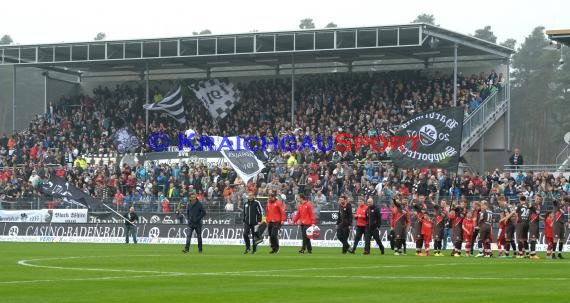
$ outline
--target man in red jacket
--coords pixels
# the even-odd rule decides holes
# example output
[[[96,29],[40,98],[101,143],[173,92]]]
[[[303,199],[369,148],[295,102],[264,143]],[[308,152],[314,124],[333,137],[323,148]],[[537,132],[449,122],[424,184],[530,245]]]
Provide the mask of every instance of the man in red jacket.
[[[310,239],[307,236],[306,232],[309,227],[315,225],[316,221],[312,204],[306,199],[304,193],[299,194],[300,203],[296,213],[293,219],[293,223],[301,225],[301,229],[303,240],[302,248],[298,253],[304,254],[306,250],[310,255],[312,252],[312,247]]]
[[[274,193],[270,193],[268,201],[266,208],[266,219],[268,226],[268,231],[271,248],[270,254],[277,254],[279,251],[279,244],[278,233],[282,225],[286,219],[285,209],[281,201],[277,200]]]
[[[368,207],[363,197],[360,197],[358,201],[358,207],[354,216],[356,223],[356,234],[354,238],[354,244],[352,249],[347,252],[354,254],[357,247],[365,232],[366,226],[366,211]]]

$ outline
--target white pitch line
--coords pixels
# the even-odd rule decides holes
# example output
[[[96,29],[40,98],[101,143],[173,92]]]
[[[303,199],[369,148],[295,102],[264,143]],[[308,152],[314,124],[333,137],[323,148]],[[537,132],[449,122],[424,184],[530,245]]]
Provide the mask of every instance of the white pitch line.
[[[202,273],[203,275],[232,274],[264,273],[279,272],[306,271],[334,270],[366,269],[393,268],[418,267],[446,266],[463,265],[480,265],[480,263],[440,263],[438,264],[408,264],[386,265],[362,266],[356,266],[334,267],[320,267],[300,268],[274,269],[266,270],[244,271],[230,271],[210,273]]]
[[[184,275],[187,273],[175,272],[156,271],[142,270],[115,269],[94,268],[74,267],[55,266],[47,265],[30,264],[30,262],[40,261],[59,260],[79,259],[92,258],[104,258],[104,256],[74,256],[72,257],[48,258],[41,259],[37,259],[21,260],[17,262],[20,265],[29,267],[53,269],[66,270],[91,271],[114,272],[137,273],[144,273],[162,275]],[[139,255],[142,257],[156,256],[158,255]],[[116,255],[111,257],[117,257]]]
[[[74,278],[54,279],[32,280],[26,280],[4,281],[0,281],[0,285],[5,284],[24,284],[41,283],[53,282],[76,281],[85,281],[106,280],[123,279],[127,278],[129,279],[140,278],[159,277],[163,276],[168,277],[180,276],[181,275],[167,274],[161,275],[157,274],[155,275],[146,275],[124,276],[111,276],[103,277],[81,278]]]
[[[565,281],[570,280],[570,278],[537,277],[472,277],[450,276],[377,276],[355,275],[295,275],[265,274],[229,274],[233,276],[264,277],[283,278],[319,278],[342,279],[375,279],[379,280],[388,279],[394,279],[399,280],[403,279],[422,280],[518,280],[538,280],[561,281]],[[229,275],[220,272],[219,275]],[[211,273],[206,273],[209,275],[214,275]]]
[[[251,271],[233,271],[192,273],[139,270],[92,268],[55,266],[32,264],[30,262],[57,260],[65,260],[91,258],[118,257],[116,256],[72,256],[70,257],[48,258],[21,260],[17,262],[20,265],[30,267],[64,270],[90,271],[103,272],[117,272],[145,274],[146,275],[123,276],[115,276],[84,278],[75,278],[9,281],[0,281],[0,285],[7,284],[44,283],[50,282],[73,281],[88,281],[121,279],[126,277],[131,278],[163,277],[184,276],[220,276],[224,275],[239,276],[262,277],[301,278],[362,279],[401,279],[424,280],[537,280],[562,281],[570,280],[570,278],[538,277],[459,277],[437,276],[402,276],[394,275],[390,276],[346,275],[276,274],[269,273],[290,272],[323,271],[332,270],[363,269],[393,268],[416,267],[446,266],[463,265],[493,265],[498,263],[449,263],[427,264],[408,264],[386,265],[362,266],[326,267],[296,268]],[[164,255],[129,255],[129,257],[159,257]],[[532,262],[524,264],[565,264],[556,262]],[[500,263],[506,264],[511,262]]]

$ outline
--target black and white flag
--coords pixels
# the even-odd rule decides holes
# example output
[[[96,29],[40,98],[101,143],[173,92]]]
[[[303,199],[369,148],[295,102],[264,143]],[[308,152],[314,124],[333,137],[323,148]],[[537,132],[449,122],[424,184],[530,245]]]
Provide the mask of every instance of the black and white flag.
[[[224,157],[229,163],[231,167],[235,170],[242,180],[242,181],[246,183],[252,178],[258,175],[265,167],[263,163],[259,160],[257,158],[253,152],[248,150],[238,151],[222,150],[221,152]]]
[[[100,203],[91,196],[80,190],[80,189],[68,182],[66,180],[56,176],[51,176],[49,181],[45,182],[40,189],[42,193],[56,197],[62,198],[65,202],[82,207],[87,208],[95,208]]]
[[[185,123],[186,121],[184,108],[182,94],[180,85],[173,92],[168,94],[164,99],[156,103],[148,104],[143,105],[144,109],[149,110],[158,110],[163,111],[167,114],[175,119],[180,123]]]
[[[212,117],[216,122],[221,120],[226,117],[240,100],[240,93],[234,86],[232,83],[225,83],[217,79],[213,79],[208,81],[202,81],[197,85],[190,87],[194,92],[197,98],[202,101],[203,104],[209,112]]]
[[[462,107],[456,107],[437,111],[425,112],[417,115],[402,123],[400,128],[394,135],[404,137],[419,136],[422,138],[416,141],[415,148],[412,140],[407,139],[403,147],[396,147],[392,154],[392,160],[395,166],[402,168],[428,168],[435,167],[453,171],[456,170],[459,162],[464,118],[464,111]]]

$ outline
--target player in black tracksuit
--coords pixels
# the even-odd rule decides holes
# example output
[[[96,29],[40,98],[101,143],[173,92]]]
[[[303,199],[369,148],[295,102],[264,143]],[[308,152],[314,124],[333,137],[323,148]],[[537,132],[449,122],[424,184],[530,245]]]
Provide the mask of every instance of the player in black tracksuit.
[[[349,232],[352,225],[353,217],[353,213],[351,204],[347,202],[346,196],[341,196],[339,199],[339,208],[337,222],[336,221],[337,236],[338,240],[343,244],[342,253],[346,254],[350,248],[350,244],[348,242]]]
[[[244,203],[242,215],[243,215],[244,230],[244,240],[246,248],[244,254],[249,253],[251,245],[249,236],[251,232],[253,240],[253,250],[251,250],[252,255],[256,253],[258,233],[256,231],[256,226],[262,222],[263,213],[263,209],[260,202],[254,199],[254,195],[253,192],[248,192],[248,200]]]
[[[442,244],[444,237],[444,233],[446,221],[446,218],[441,209],[440,205],[434,205],[435,216],[434,221],[432,236],[434,243],[434,256],[441,256]]]
[[[420,255],[423,247],[423,236],[421,233],[422,227],[422,223],[424,215],[422,208],[419,204],[413,202],[412,208],[414,211],[411,216],[412,226],[412,234],[414,238],[416,245],[416,255]]]
[[[529,224],[530,218],[530,209],[528,206],[525,195],[519,198],[519,204],[516,210],[518,220],[516,226],[516,231],[518,246],[518,254],[517,258],[524,258],[528,251],[529,246],[528,241]]]
[[[379,231],[381,224],[381,217],[380,210],[374,203],[372,197],[367,200],[368,207],[366,211],[366,222],[365,239],[365,243],[364,254],[370,254],[371,238],[375,238],[374,239],[378,245],[382,255],[384,255],[384,247],[382,243],[379,235]]]
[[[553,201],[554,209],[553,233],[554,241],[554,253],[556,250],[556,243],[558,243],[558,259],[564,259],[562,252],[566,237],[565,238],[566,232],[565,227],[568,223],[567,220],[566,207],[569,202],[570,204],[570,198],[566,197],[561,201],[555,200]],[[553,252],[552,258],[555,259],[555,255]]]

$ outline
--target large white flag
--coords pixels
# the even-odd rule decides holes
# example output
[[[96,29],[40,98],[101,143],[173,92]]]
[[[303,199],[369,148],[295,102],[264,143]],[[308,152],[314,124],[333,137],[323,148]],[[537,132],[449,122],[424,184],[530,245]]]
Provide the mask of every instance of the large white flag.
[[[236,151],[222,150],[221,152],[224,157],[229,163],[231,167],[235,170],[242,180],[246,183],[252,178],[258,175],[265,167],[263,163],[259,160],[257,158],[253,152],[245,150],[240,151]]]
[[[240,97],[239,91],[234,87],[232,83],[226,83],[222,82],[217,79],[213,79],[208,81],[202,81],[197,85],[193,87],[190,87],[201,101],[215,121],[219,121],[227,116],[239,101]]]

